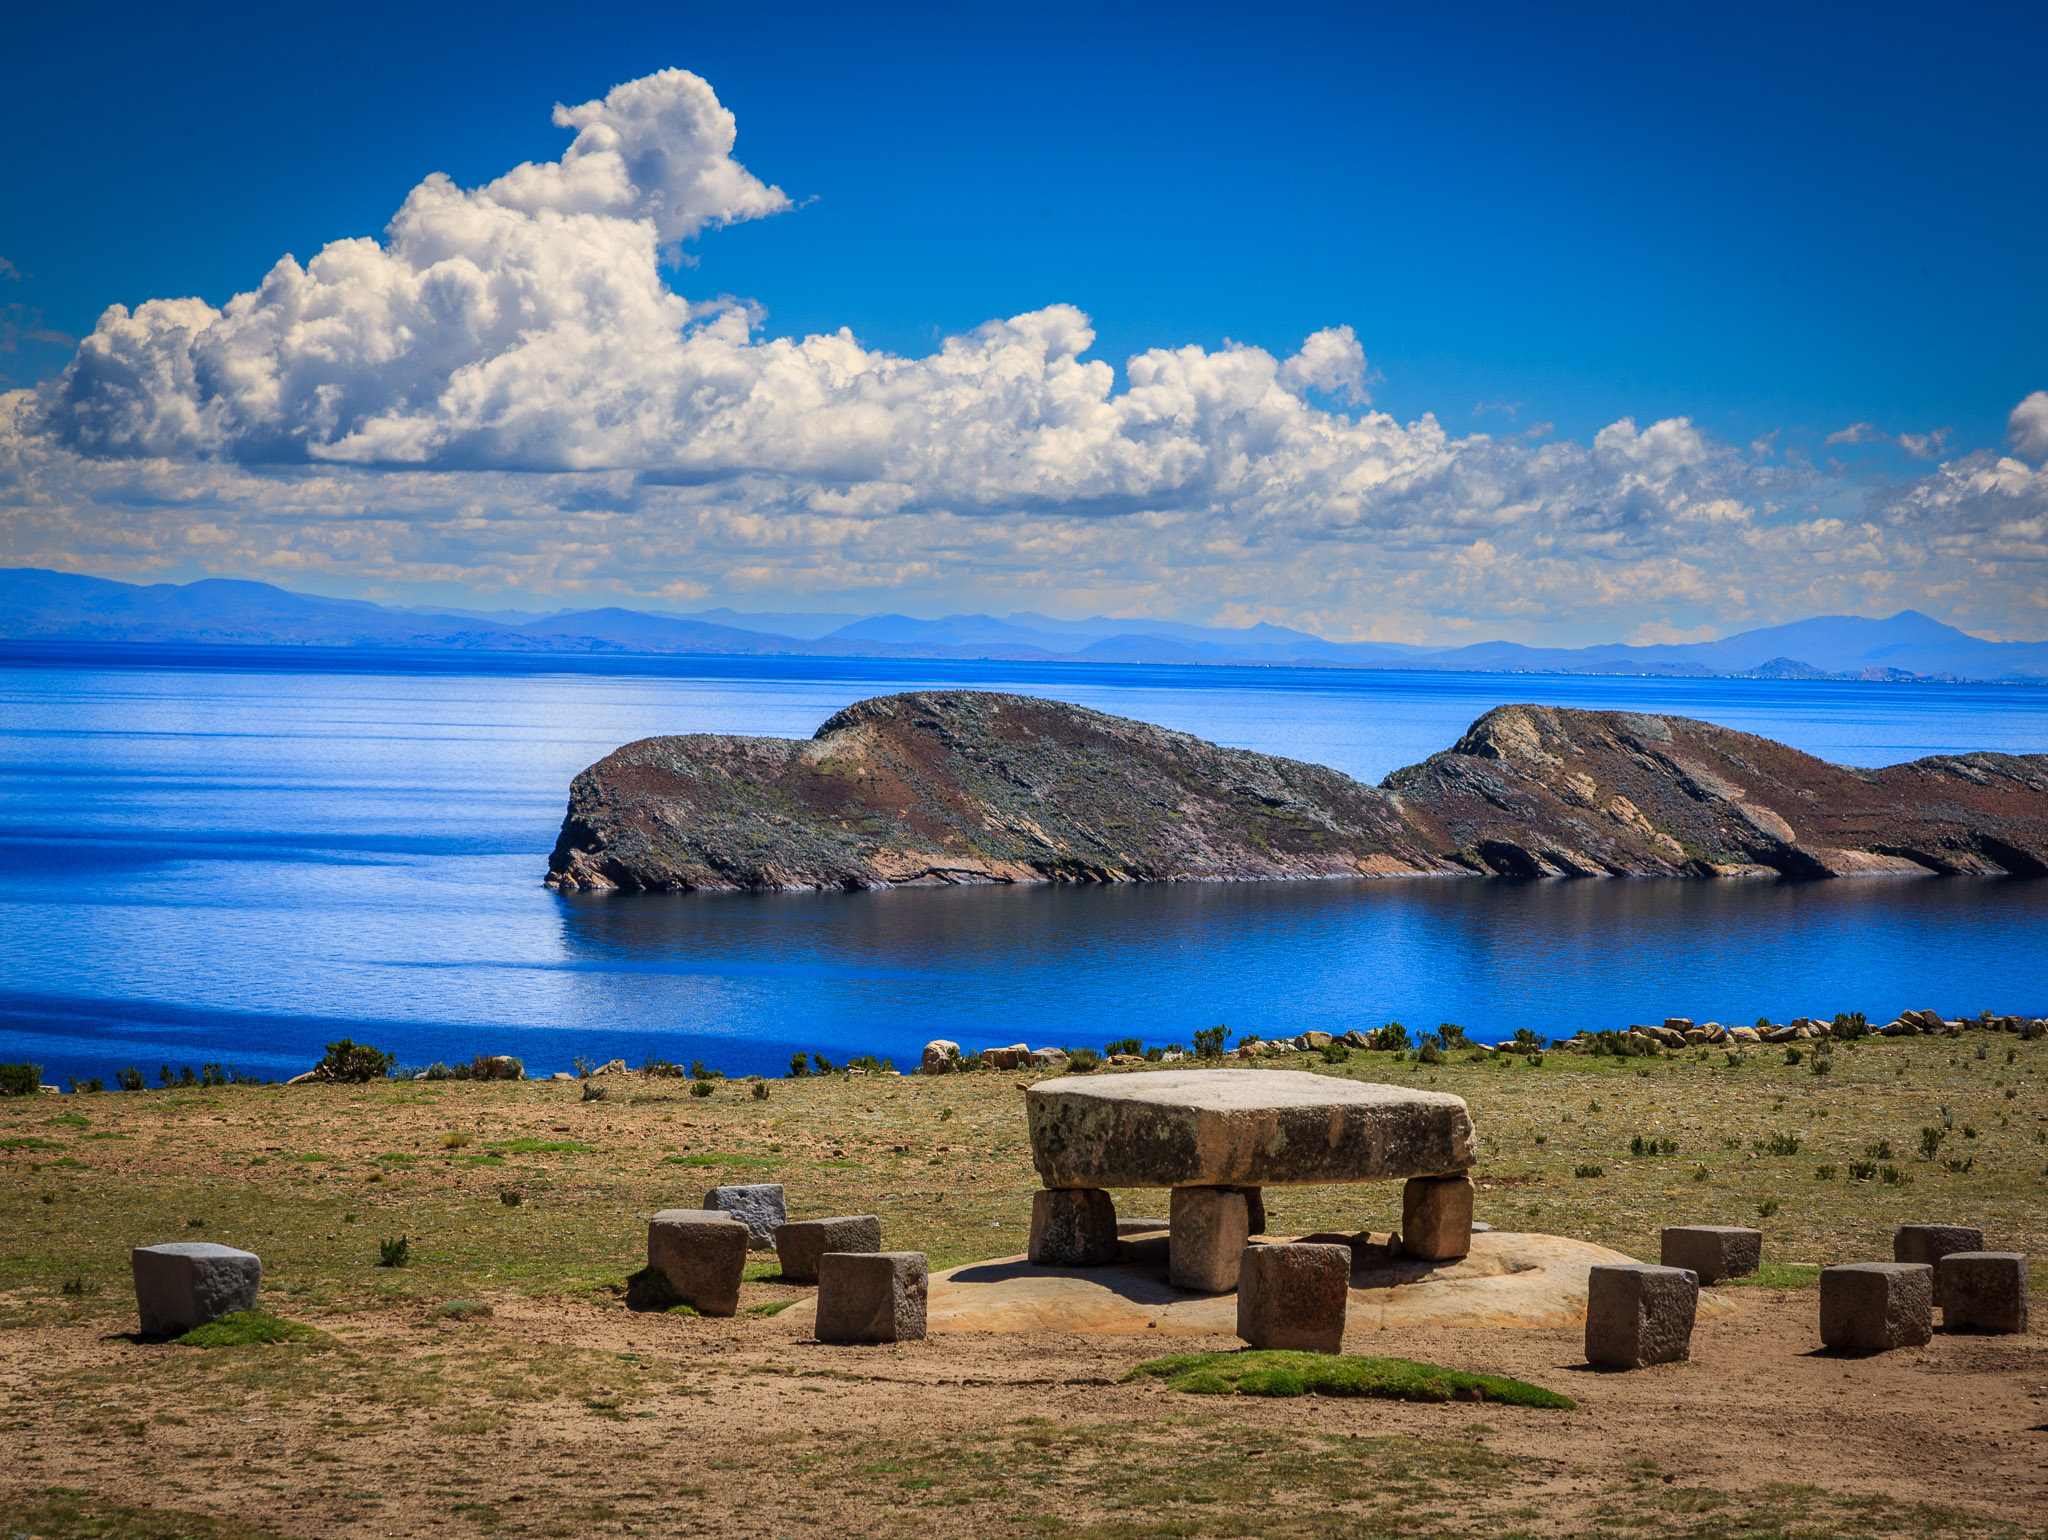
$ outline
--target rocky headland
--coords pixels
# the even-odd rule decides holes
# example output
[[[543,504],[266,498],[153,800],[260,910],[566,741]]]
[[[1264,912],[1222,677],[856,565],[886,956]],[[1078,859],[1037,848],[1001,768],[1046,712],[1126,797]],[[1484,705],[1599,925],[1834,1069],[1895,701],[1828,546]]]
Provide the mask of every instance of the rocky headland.
[[[1049,700],[985,692],[939,691],[874,698],[837,713],[808,741],[704,734],[650,738],[622,747],[577,776],[547,881],[566,890],[822,889],[975,882],[1215,880],[1404,875],[1826,877],[1876,873],[2048,874],[2048,755],[1943,755],[1875,770],[1838,766],[1763,738],[1680,717],[1511,705],[1488,711],[1450,748],[1371,787],[1323,766],[1216,745],[1186,734]]]

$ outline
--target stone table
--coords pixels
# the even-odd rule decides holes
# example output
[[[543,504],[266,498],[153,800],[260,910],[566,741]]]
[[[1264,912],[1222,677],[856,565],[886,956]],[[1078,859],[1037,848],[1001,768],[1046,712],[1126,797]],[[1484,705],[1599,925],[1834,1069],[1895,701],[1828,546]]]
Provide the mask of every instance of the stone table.
[[[1215,1291],[1233,1288],[1246,1237],[1261,1230],[1261,1188],[1410,1179],[1404,1207],[1411,1216],[1439,1209],[1462,1213],[1469,1237],[1470,1191],[1468,1171],[1476,1159],[1476,1136],[1468,1107],[1458,1096],[1294,1071],[1205,1069],[1057,1078],[1027,1088],[1027,1113],[1036,1171],[1051,1193],[1132,1187],[1171,1189],[1171,1278],[1179,1287]],[[1464,1246],[1446,1246],[1443,1223],[1428,1225],[1437,1257],[1463,1256]],[[1075,1266],[1082,1258],[1033,1254],[1034,1262]],[[1074,1211],[1111,1214],[1109,1206],[1092,1202]]]

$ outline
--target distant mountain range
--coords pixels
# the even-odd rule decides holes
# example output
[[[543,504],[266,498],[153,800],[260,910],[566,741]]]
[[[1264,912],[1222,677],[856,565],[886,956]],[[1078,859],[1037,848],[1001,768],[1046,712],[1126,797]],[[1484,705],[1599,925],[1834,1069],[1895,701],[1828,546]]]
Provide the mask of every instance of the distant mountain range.
[[[225,579],[145,586],[24,567],[0,570],[0,639],[20,641],[289,646],[514,652],[980,659],[1031,662],[1314,666],[1404,670],[1727,677],[2048,682],[2048,642],[1989,642],[1909,609],[1885,619],[1818,617],[1702,643],[1548,648],[1493,641],[1448,648],[1381,642],[1338,643],[1269,623],[1233,630],[1121,617],[1065,621],[1030,612],[921,620],[896,614],[657,612],[612,607],[547,613],[388,606],[295,593],[269,584]]]

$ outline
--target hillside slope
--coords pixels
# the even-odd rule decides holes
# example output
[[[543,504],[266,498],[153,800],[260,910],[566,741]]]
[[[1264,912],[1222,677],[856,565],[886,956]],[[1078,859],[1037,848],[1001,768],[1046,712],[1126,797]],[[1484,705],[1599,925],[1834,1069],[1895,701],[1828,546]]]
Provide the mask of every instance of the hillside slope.
[[[906,883],[1251,879],[1352,875],[1844,875],[1886,871],[2048,874],[2048,756],[1965,755],[1870,771],[1835,766],[1771,741],[1680,718],[1507,705],[1485,714],[1454,747],[1371,787],[1324,767],[1212,744],[1185,734],[1044,699],[944,690],[875,698],[838,712],[809,741],[706,735],[646,739],[623,747],[577,776],[547,880],[563,889],[856,888]]]

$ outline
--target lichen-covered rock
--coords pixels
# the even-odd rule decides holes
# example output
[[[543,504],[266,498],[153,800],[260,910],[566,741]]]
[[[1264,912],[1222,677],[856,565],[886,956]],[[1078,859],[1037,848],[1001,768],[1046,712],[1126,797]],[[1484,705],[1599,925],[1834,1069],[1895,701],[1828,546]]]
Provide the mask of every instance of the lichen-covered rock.
[[[1962,754],[1876,769],[1837,766],[1765,739],[1689,719],[1511,704],[1486,713],[1452,748],[1370,787],[1324,767],[1212,744],[1185,734],[1048,700],[982,692],[934,690],[864,701],[833,716],[809,741],[706,735],[646,739],[621,748],[577,777],[547,880],[565,889],[855,888],[907,883],[1151,880],[1413,874],[1787,876],[1811,878],[1885,872],[2048,873],[2048,755]]]
[[[1456,1096],[1298,1072],[1244,1069],[1164,1071],[1100,1078],[1064,1077],[1035,1084],[1026,1091],[1027,1116],[1037,1173],[1047,1188],[1264,1187],[1454,1174],[1470,1167],[1476,1158],[1476,1137],[1467,1104]]]

